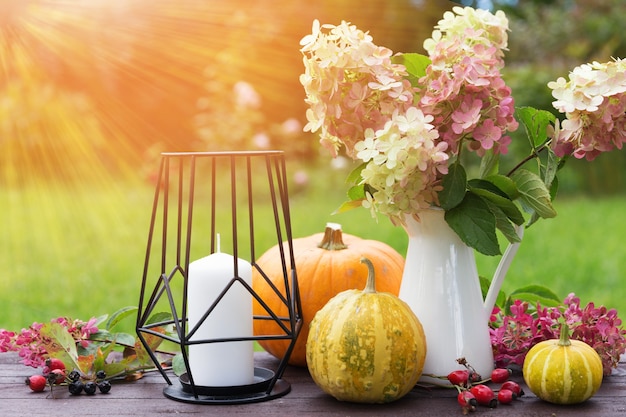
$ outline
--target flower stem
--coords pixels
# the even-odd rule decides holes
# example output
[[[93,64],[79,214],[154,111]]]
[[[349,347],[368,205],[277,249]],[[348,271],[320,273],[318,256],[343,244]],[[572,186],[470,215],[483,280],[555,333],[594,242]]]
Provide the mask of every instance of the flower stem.
[[[534,149],[533,150],[530,155],[529,155],[523,159],[509,171],[505,176],[509,177],[516,171],[521,168],[524,164],[533,159],[539,157],[539,153],[543,151],[547,146],[547,144],[544,144],[538,148]]]

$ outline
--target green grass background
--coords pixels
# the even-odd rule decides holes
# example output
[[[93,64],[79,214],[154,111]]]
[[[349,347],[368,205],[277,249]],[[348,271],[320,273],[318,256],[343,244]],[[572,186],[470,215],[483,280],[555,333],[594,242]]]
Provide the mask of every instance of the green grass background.
[[[36,321],[41,323],[59,315],[85,319],[114,311],[128,305],[137,305],[154,190],[151,184],[136,181],[104,182],[72,187],[52,184],[0,190],[0,209],[3,214],[3,227],[0,237],[0,328],[18,330]],[[585,303],[591,301],[611,307],[626,315],[626,287],[623,283],[623,272],[626,268],[623,240],[626,229],[622,214],[626,211],[626,197],[598,198],[557,198],[558,217],[540,221],[528,230],[503,286],[506,293],[527,284],[541,284],[553,289],[561,298],[574,291]],[[404,230],[393,226],[384,216],[375,221],[364,208],[336,215],[330,214],[345,198],[344,174],[319,169],[307,187],[290,189],[290,211],[294,238],[323,231],[326,221],[341,222],[345,233],[386,242],[404,255],[408,243]],[[500,258],[477,256],[480,275],[491,276]],[[132,321],[125,324],[126,330],[133,331]]]

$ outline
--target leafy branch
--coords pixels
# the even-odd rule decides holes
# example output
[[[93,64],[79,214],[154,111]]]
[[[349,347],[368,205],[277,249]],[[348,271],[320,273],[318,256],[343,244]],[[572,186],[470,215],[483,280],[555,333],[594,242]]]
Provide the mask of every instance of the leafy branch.
[[[551,113],[528,107],[517,109],[517,114],[525,128],[531,149],[530,153],[505,175],[498,174],[499,156],[492,153],[481,160],[480,178],[467,180],[467,175],[462,165],[457,163],[451,165],[448,173],[442,180],[443,189],[439,195],[441,207],[446,210],[445,218],[450,227],[457,233],[463,242],[486,255],[501,255],[496,230],[498,230],[512,243],[520,240],[515,227],[521,227],[526,221],[521,211],[530,215],[526,228],[538,219],[556,217],[556,212],[552,203],[558,187],[555,174],[563,165],[563,161],[555,156],[549,145],[548,127],[555,122],[555,118]],[[525,164],[536,159],[538,166],[538,173],[522,168]],[[541,157],[542,153],[548,154],[543,163]]]

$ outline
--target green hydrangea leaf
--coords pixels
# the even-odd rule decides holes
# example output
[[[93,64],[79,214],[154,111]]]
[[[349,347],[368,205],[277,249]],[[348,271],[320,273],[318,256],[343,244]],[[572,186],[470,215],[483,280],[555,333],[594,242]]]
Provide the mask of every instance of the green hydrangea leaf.
[[[497,175],[499,168],[499,160],[500,154],[493,151],[492,149],[486,151],[480,162],[479,177],[481,178],[485,178],[493,175]]]
[[[545,110],[540,110],[530,107],[522,107],[516,110],[518,120],[519,119],[525,127],[525,129],[532,146],[536,148],[544,144],[547,139],[547,127],[555,121],[555,116],[551,113]]]
[[[520,197],[520,194],[514,181],[510,178],[504,175],[497,174],[495,175],[488,176],[483,179],[495,185],[499,189],[505,193],[506,193],[510,200],[514,200]]]
[[[461,203],[455,207],[445,212],[445,219],[448,224],[457,234],[465,244],[486,255],[492,256],[501,254],[496,233],[496,218],[486,202],[480,197],[471,193],[467,193]]]
[[[353,200],[347,201],[341,204],[338,208],[334,210],[331,214],[338,214],[346,212],[351,210],[355,208],[362,207],[362,199],[360,200]]]
[[[538,175],[528,170],[520,169],[513,174],[511,178],[515,183],[520,193],[520,197],[524,204],[535,213],[542,218],[553,218],[557,214],[552,204],[550,193],[541,179]]]
[[[517,232],[510,219],[500,207],[489,200],[485,199],[495,217],[496,221],[496,228],[502,232],[502,233],[510,243],[520,242],[521,240]]]
[[[362,180],[361,173],[365,167],[366,167],[367,163],[362,163],[351,171],[348,175],[346,179],[346,184],[353,185],[359,184]]]
[[[465,170],[461,164],[454,164],[449,167],[448,172],[442,179],[442,184],[443,190],[438,193],[440,205],[444,210],[448,210],[457,206],[464,199],[467,187],[467,176]]]
[[[409,75],[407,78],[411,83],[414,86],[418,85],[418,80],[426,74],[426,69],[431,63],[430,57],[416,53],[404,53],[396,55],[392,58],[393,63],[404,65]]]
[[[495,206],[499,211],[505,215],[504,221],[508,222],[507,218],[516,224],[519,225],[523,224],[525,220],[522,213],[514,202],[509,199],[508,195],[489,181],[475,179],[468,182],[471,191],[487,200]],[[497,215],[499,213],[493,213]]]

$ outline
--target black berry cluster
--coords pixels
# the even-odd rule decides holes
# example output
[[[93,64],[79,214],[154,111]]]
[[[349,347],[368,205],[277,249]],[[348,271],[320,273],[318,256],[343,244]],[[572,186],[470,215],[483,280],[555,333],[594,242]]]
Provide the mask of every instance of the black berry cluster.
[[[71,395],[79,395],[83,392],[88,395],[94,395],[98,389],[103,394],[108,393],[111,389],[111,385],[110,381],[106,380],[106,374],[103,370],[96,372],[95,378],[81,375],[78,371],[74,370],[68,374],[67,378],[69,382],[67,387]]]

